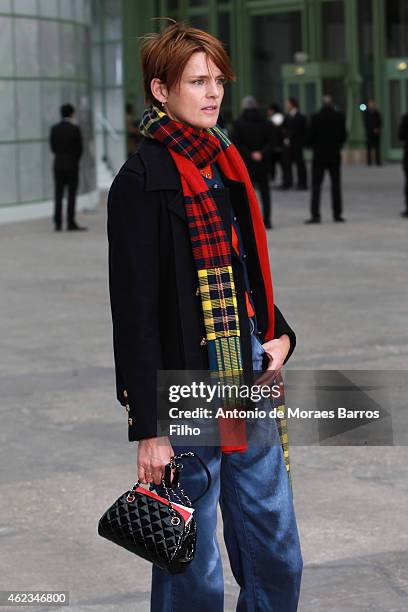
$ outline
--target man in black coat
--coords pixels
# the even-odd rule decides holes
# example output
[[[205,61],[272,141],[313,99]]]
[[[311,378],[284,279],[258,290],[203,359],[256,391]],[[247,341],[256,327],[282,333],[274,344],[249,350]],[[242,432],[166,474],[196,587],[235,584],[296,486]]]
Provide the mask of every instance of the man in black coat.
[[[401,214],[402,217],[408,217],[408,113],[402,117],[399,129],[399,139],[404,143],[404,147],[403,168],[405,176],[405,210]]]
[[[54,216],[55,230],[60,231],[62,227],[62,208],[63,196],[65,187],[68,187],[67,228],[70,231],[86,230],[75,222],[76,195],[78,186],[79,174],[79,163],[83,151],[82,142],[82,138],[80,129],[74,122],[75,108],[70,104],[64,104],[60,110],[62,120],[51,128],[49,141],[51,150],[55,154],[53,170],[54,172],[55,194],[55,201]]]
[[[273,141],[274,137],[272,124],[262,114],[259,109],[256,101],[252,96],[248,96],[243,99],[242,104],[243,111],[239,118],[234,123],[231,139],[239,151],[247,167],[252,182],[259,187],[262,203],[264,224],[267,229],[272,229],[271,216],[271,200],[268,177],[268,167],[269,161],[273,148]]]
[[[367,159],[367,165],[372,166],[372,149],[374,149],[376,166],[380,166],[381,164],[380,148],[381,144],[380,140],[381,134],[382,120],[381,115],[377,108],[374,99],[369,99],[367,105],[367,109],[363,115],[366,135]]]
[[[287,101],[287,112],[283,127],[284,138],[283,143],[283,166],[284,176],[282,189],[290,189],[293,185],[292,165],[295,164],[297,168],[297,189],[302,190],[307,190],[307,172],[303,154],[303,148],[305,144],[307,125],[306,117],[300,113],[297,100],[291,97]]]
[[[312,116],[307,140],[313,151],[312,176],[311,217],[305,223],[320,223],[320,202],[321,188],[325,172],[328,169],[331,181],[331,190],[333,214],[334,221],[339,222],[345,221],[342,215],[341,170],[341,150],[346,140],[347,136],[344,114],[335,108],[330,96],[324,96],[321,110]]]

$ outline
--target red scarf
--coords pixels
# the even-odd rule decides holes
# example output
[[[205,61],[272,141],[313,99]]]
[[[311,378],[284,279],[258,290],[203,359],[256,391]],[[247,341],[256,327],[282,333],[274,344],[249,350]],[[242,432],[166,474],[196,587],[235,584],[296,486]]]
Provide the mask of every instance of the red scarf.
[[[216,204],[200,170],[215,162],[227,179],[244,183],[255,235],[258,256],[264,284],[268,311],[268,325],[264,340],[271,340],[274,336],[274,303],[266,235],[260,208],[245,165],[235,147],[220,128],[216,127],[210,130],[199,130],[170,119],[168,115],[153,107],[145,111],[141,125],[141,132],[146,136],[156,139],[166,145],[177,167],[180,176],[193,254],[197,270],[207,337],[210,371],[219,373],[220,381],[227,378],[229,382],[238,379],[242,385],[242,356],[237,303],[231,261],[231,247]],[[246,440],[245,419],[219,419],[219,426],[222,452],[244,452],[247,447]]]

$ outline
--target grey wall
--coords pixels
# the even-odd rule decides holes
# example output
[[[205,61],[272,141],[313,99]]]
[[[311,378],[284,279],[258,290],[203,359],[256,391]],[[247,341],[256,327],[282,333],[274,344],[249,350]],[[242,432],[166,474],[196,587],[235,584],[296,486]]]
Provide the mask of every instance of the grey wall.
[[[49,151],[48,136],[51,125],[59,120],[59,106],[70,101],[77,109],[77,120],[83,132],[85,149],[81,165],[80,194],[95,190],[95,165],[91,89],[90,46],[90,0],[0,0],[0,206],[27,203],[42,202],[53,198],[52,157]]]

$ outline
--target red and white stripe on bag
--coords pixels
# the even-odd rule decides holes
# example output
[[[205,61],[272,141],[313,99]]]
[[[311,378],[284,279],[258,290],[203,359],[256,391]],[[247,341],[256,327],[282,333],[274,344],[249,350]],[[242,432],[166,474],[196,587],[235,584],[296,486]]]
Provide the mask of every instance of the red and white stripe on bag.
[[[186,525],[188,524],[192,517],[194,510],[193,508],[187,507],[177,503],[172,502],[172,506],[180,513],[184,520]],[[161,502],[169,506],[169,501],[153,492],[139,485],[134,491],[134,493],[144,494]],[[133,490],[128,496],[127,500],[130,502],[134,500]]]

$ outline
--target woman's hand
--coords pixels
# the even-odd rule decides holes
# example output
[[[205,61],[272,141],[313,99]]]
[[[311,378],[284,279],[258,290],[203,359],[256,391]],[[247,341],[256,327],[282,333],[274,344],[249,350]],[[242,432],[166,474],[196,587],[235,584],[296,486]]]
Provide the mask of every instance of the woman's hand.
[[[271,340],[262,345],[266,353],[270,360],[267,368],[261,376],[256,381],[258,385],[266,384],[270,384],[282,367],[290,349],[290,340],[288,335],[284,334],[280,338]]]
[[[137,463],[138,475],[138,479],[142,484],[153,483],[159,485],[164,475],[164,467],[170,460],[174,453],[168,437],[157,437],[140,440],[138,444]]]

